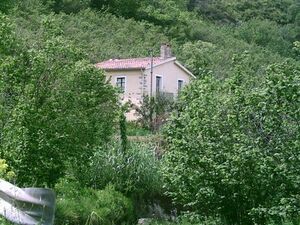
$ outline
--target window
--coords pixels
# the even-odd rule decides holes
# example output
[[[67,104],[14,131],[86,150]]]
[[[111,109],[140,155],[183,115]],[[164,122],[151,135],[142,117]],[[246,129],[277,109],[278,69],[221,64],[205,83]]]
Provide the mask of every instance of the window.
[[[162,77],[160,76],[156,76],[156,93],[157,93],[161,92],[162,86]]]
[[[178,80],[178,95],[183,87],[184,81],[182,80]]]
[[[125,91],[126,77],[117,77],[116,80],[116,85],[120,90],[123,94]]]

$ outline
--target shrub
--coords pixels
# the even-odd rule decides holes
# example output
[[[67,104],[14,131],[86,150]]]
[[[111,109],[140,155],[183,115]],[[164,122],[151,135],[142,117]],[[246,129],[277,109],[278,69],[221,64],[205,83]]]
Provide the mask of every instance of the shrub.
[[[3,218],[0,217],[0,224],[3,225],[14,225],[12,223],[8,221]]]
[[[126,153],[123,152],[118,144],[111,145],[105,149],[98,149],[92,160],[91,169],[91,175],[92,185],[97,188],[103,188],[108,184],[112,184],[117,188],[115,189],[129,195],[133,194],[139,196],[144,196],[149,198],[156,193],[160,193],[161,189],[160,163],[155,156],[155,146],[141,143],[130,143]]]
[[[174,98],[173,94],[167,93],[161,93],[154,97],[150,97],[146,95],[143,98],[143,100],[140,107],[136,107],[137,117],[138,115],[138,121],[143,127],[152,131],[157,131],[166,121],[173,108],[174,102]]]
[[[102,190],[95,190],[87,188],[83,188],[77,183],[73,181],[69,181],[62,179],[56,186],[56,190],[58,191],[57,204],[56,224],[73,225],[80,225],[84,224],[99,225],[130,224],[134,219],[134,215],[132,202],[122,194],[115,190],[113,186],[107,186]]]
[[[1,159],[0,160],[0,179],[4,179],[9,180],[13,179],[15,177],[15,173],[12,171],[8,169],[8,165],[7,165],[5,160]]]
[[[221,215],[225,222],[232,224],[264,224],[268,218],[279,220],[300,215],[300,182],[299,143],[300,137],[299,126],[300,116],[299,112],[300,98],[300,68],[291,62],[272,65],[268,68],[266,76],[257,83],[258,78],[252,73],[247,71],[245,65],[251,62],[249,58],[241,59],[233,71],[231,77],[223,81],[218,80],[209,75],[192,83],[182,94],[179,105],[179,110],[172,118],[166,132],[169,150],[165,156],[165,162],[163,171],[168,195],[185,210],[207,216]]]
[[[149,129],[145,128],[138,123],[136,122],[127,122],[127,135],[130,136],[146,136],[151,135],[151,131]]]
[[[61,33],[49,16],[44,22],[43,45],[27,51],[17,49],[12,56],[0,58],[0,143],[0,155],[6,159],[18,176],[18,181],[22,184],[31,184],[53,186],[57,179],[64,175],[66,162],[77,162],[76,168],[82,169],[83,165],[78,162],[86,160],[93,154],[92,147],[106,143],[113,132],[113,127],[117,109],[117,98],[114,88],[105,81],[105,77],[102,71],[85,61],[82,52],[70,42],[57,33]],[[0,24],[0,34],[5,33],[4,38],[0,42],[0,52],[3,47],[11,55],[10,42],[15,39],[13,34],[7,34],[9,29]]]

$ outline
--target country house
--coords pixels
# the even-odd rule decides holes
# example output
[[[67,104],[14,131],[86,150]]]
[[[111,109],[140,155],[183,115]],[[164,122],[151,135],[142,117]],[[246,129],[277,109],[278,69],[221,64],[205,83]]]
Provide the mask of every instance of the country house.
[[[135,58],[123,59],[112,59],[102,62],[96,64],[96,67],[103,69],[106,73],[107,79],[110,80],[111,84],[119,88],[121,92],[122,101],[126,102],[129,101],[138,106],[140,105],[144,95],[154,96],[160,93],[164,93],[169,96],[175,98],[178,94],[184,85],[188,84],[195,76],[172,56],[170,45],[162,44],[160,52],[160,57]],[[135,120],[136,118],[135,112],[133,110],[127,114],[127,120]]]

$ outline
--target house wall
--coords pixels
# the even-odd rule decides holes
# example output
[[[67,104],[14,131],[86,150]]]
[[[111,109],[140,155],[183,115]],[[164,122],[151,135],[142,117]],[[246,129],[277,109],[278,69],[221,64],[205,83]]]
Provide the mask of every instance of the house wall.
[[[125,92],[124,93],[120,95],[121,102],[125,103],[129,101],[134,104],[138,106],[139,106],[141,101],[142,101],[143,92],[142,87],[143,89],[143,80],[142,71],[140,70],[125,70],[121,71],[106,71],[106,77],[114,87],[116,84],[117,77],[121,77],[125,76],[126,78]],[[126,114],[127,121],[128,120],[134,120],[136,119],[135,110],[132,110]]]
[[[156,93],[156,76],[161,76],[162,78],[162,92],[171,93],[173,93],[175,98],[177,96],[178,92],[178,80],[182,80],[184,81],[184,85],[188,84],[191,80],[191,76],[189,75],[182,69],[177,65],[176,66],[175,61],[171,61],[171,62],[166,63],[153,68],[153,76],[152,89],[153,97]],[[150,69],[148,69],[144,72],[147,76],[146,79],[148,84],[145,92],[150,93],[150,81],[151,83]]]
[[[116,86],[116,81],[117,77],[126,76],[126,85],[124,94],[120,94],[121,102],[125,102],[129,101],[139,107],[141,102],[144,95],[150,95],[150,86],[151,80],[150,69],[145,70],[134,70],[112,71],[106,71],[106,76],[107,78],[113,86]],[[183,80],[185,85],[190,82],[191,78],[185,71],[175,64],[175,61],[171,61],[158,66],[153,67],[153,73],[152,92],[154,97],[156,93],[156,76],[162,76],[162,92],[171,93],[176,97],[178,92],[178,80]],[[131,110],[130,112],[126,114],[127,120],[136,120],[135,110]]]

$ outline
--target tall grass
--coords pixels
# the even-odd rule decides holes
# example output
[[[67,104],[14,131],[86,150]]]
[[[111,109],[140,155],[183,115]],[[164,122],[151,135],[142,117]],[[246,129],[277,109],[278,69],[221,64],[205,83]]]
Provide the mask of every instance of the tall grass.
[[[126,153],[121,150],[119,144],[113,143],[106,149],[98,149],[92,160],[91,169],[91,177],[92,183],[95,188],[100,189],[104,187],[108,184],[113,184],[117,190],[128,195],[133,195],[146,196],[150,197],[162,192],[162,186],[160,170],[160,162],[155,155],[155,145],[142,143],[130,143]]]
[[[56,218],[55,224],[60,225],[101,225],[130,224],[134,224],[134,219],[135,219],[132,201],[113,188],[113,186],[108,186],[102,190],[95,190],[81,187],[79,183],[67,181],[63,179],[56,187],[58,194]]]

